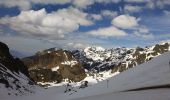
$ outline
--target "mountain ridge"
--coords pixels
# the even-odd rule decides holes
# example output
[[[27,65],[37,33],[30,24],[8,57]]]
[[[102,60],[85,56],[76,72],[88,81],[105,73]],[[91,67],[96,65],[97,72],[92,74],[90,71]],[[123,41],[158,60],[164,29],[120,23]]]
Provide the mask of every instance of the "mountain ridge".
[[[52,48],[43,51],[37,52],[34,56],[22,59],[22,60],[29,68],[30,75],[32,75],[34,80],[37,80],[33,74],[37,72],[38,71],[40,78],[39,82],[54,82],[57,80],[56,79],[52,79],[45,81],[43,81],[42,77],[41,76],[45,77],[44,71],[46,70],[49,73],[54,73],[52,74],[46,75],[49,76],[53,75],[60,78],[61,79],[57,79],[58,82],[57,83],[67,80],[67,82],[78,82],[82,81],[85,77],[97,75],[101,78],[106,76],[105,72],[111,71],[110,76],[115,73],[120,73],[126,70],[141,64],[150,60],[160,55],[165,52],[170,51],[170,42],[164,42],[155,45],[142,48],[140,47],[132,48],[118,47],[120,48],[105,49],[101,47],[88,47],[83,50],[67,50]],[[29,60],[34,62],[32,62],[33,66],[28,63]],[[74,64],[78,67],[72,67],[71,64]],[[78,75],[82,76],[77,79],[76,75]],[[58,53],[63,56],[60,56],[56,55],[56,53]],[[32,70],[31,70],[34,66],[35,68],[36,69]],[[44,67],[44,69],[38,69],[41,68]],[[48,64],[43,64],[45,62]],[[52,59],[49,57],[53,57]],[[71,75],[72,77],[69,76]],[[97,81],[97,76],[96,79]]]

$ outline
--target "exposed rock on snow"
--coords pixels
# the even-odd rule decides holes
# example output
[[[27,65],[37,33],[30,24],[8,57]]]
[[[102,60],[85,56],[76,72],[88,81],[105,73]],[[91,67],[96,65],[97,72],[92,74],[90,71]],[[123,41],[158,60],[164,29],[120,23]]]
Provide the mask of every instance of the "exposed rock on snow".
[[[13,58],[9,52],[9,48],[5,44],[0,42],[0,95],[24,95],[29,93],[33,93],[34,91],[35,83],[29,77],[28,70],[26,66],[17,58]]]

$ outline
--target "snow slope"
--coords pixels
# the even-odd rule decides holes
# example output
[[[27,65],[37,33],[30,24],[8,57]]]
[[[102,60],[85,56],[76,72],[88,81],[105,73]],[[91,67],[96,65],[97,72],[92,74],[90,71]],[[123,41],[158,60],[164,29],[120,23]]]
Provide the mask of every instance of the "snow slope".
[[[76,100],[170,100],[170,97],[169,92],[170,94],[170,89],[156,89],[158,90],[154,90],[138,91],[129,92],[115,93],[111,93],[105,94],[94,96],[82,98],[73,99]]]
[[[85,97],[95,95],[105,94],[110,93],[123,91],[143,87],[157,86],[161,85],[170,84],[170,68],[169,64],[170,60],[170,52],[168,52],[164,54],[158,57],[157,57],[150,61],[135,67],[124,72],[123,72],[116,76],[109,79],[108,85],[108,89],[107,86],[107,81],[104,81],[97,84],[91,87],[90,87],[78,92],[79,93],[73,94],[72,98],[73,96],[74,98],[79,97]]]
[[[73,92],[73,94],[67,93],[63,93],[64,89],[63,85],[62,87],[52,87],[44,91],[40,91],[33,95],[25,97],[18,97],[14,99],[17,100],[113,100],[114,98],[117,100],[169,100],[170,98],[170,90],[169,88],[163,89],[157,89],[145,90],[137,91],[125,92],[123,91],[144,87],[148,87],[164,85],[170,84],[170,64],[169,66],[170,58],[170,52],[167,52],[155,58],[150,61],[135,67],[123,72],[118,75],[108,79],[108,82],[107,80],[100,82],[96,85],[90,86],[84,89],[80,89],[76,88],[77,92]],[[5,100],[9,100],[11,99],[7,99]]]

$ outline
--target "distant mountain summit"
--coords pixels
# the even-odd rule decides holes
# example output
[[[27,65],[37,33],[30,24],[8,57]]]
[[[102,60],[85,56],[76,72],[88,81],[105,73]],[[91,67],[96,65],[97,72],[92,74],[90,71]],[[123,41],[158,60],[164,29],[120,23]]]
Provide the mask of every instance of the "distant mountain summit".
[[[8,95],[21,95],[25,93],[26,92],[32,93],[31,87],[35,84],[34,81],[33,81],[28,77],[30,77],[29,74],[27,67],[25,66],[19,58],[15,58],[9,53],[9,49],[6,44],[5,44],[1,42],[0,43],[0,89],[4,91],[3,93],[8,93]],[[1,95],[1,91],[0,93]]]
[[[143,63],[148,61],[160,55],[165,52],[170,51],[170,43],[168,42],[162,42],[162,43],[142,48],[141,47],[131,48],[120,47],[120,48],[105,49],[101,47],[88,47],[83,50],[71,50],[73,51],[60,49],[53,48],[38,52],[33,56],[22,59],[24,62],[29,68],[29,72],[31,76],[35,81],[40,82],[54,82],[59,83],[63,81],[67,80],[67,82],[78,82],[91,75],[91,76],[95,77],[99,76],[101,77],[106,74],[106,76],[110,75],[110,77],[114,75],[115,73],[119,73]],[[99,72],[99,75],[95,74]],[[107,74],[110,73],[111,71],[111,74]]]

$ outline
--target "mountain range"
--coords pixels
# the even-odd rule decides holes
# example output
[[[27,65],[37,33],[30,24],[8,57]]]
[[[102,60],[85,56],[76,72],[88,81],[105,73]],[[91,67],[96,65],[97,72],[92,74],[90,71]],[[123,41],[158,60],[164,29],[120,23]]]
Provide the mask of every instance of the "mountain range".
[[[160,97],[155,96],[151,97],[144,92],[140,92],[143,91],[152,92],[148,94],[154,95],[161,91],[170,87],[169,82],[169,61],[170,42],[163,42],[155,45],[142,48],[139,47],[135,48],[124,48],[126,47],[119,48],[105,49],[101,47],[88,47],[83,50],[65,50],[61,49],[53,48],[46,50],[37,52],[35,55],[21,59],[13,57],[10,53],[8,46],[5,44],[0,42],[0,94],[2,95],[2,99],[5,100],[11,99],[13,96],[15,100],[22,99],[20,100],[41,99],[49,98],[52,100],[57,97],[61,100],[68,100],[72,99],[79,100],[79,98],[91,100],[96,99],[102,100],[102,96],[100,99],[95,95],[103,95],[103,99],[105,98],[109,100],[113,97],[120,99],[121,98],[120,94],[124,94],[123,98],[132,96],[136,98],[141,97],[141,93],[145,94],[144,98],[149,97],[153,99]],[[44,86],[49,86],[62,85],[56,87],[43,89],[36,84],[37,83]],[[88,86],[84,89],[80,88],[85,81],[88,82]],[[64,90],[68,88],[65,84],[70,83],[70,91],[64,93]],[[159,95],[163,98],[168,98],[166,92],[162,92],[167,96]],[[131,94],[126,97],[126,93]],[[137,93],[132,91],[138,91]]]
[[[120,73],[126,70],[134,67],[150,60],[170,50],[170,43],[168,42],[163,42],[153,46],[130,48],[121,47],[119,48],[105,49],[101,47],[88,47],[82,50],[66,50],[54,48],[52,48],[42,51],[37,52],[36,54],[30,57],[23,58],[22,60],[28,67],[31,78],[38,82],[43,83],[48,82],[46,83],[54,82],[52,83],[71,82],[79,82],[90,76],[96,79],[96,78],[100,77],[100,78],[108,76],[107,77],[107,78],[112,76],[115,74]],[[91,80],[86,80],[89,81]]]

